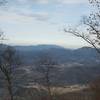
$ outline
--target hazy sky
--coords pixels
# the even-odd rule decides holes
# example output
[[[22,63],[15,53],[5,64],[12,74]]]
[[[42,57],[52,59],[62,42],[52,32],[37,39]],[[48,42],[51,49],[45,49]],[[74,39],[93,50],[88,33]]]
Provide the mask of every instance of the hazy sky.
[[[5,42],[12,44],[19,45],[25,45],[44,44],[54,44],[63,45],[67,47],[84,46],[86,45],[86,42],[84,42],[78,38],[77,38],[70,34],[65,33],[63,30],[64,27],[68,25],[74,25],[78,24],[80,20],[83,15],[87,15],[89,12],[89,7],[88,0],[9,0],[9,2],[5,8],[0,8],[0,28],[4,31],[6,36],[8,40]]]

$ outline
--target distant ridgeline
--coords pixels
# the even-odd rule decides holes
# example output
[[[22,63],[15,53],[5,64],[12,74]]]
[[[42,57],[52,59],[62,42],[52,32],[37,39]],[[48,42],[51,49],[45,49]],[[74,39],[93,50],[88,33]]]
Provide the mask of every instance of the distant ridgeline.
[[[51,56],[59,63],[61,64],[70,63],[74,63],[72,62],[76,63],[88,65],[91,64],[91,65],[96,64],[100,63],[99,62],[99,53],[98,55],[94,48],[88,47],[84,47],[77,49],[71,49],[65,48],[55,45],[38,45],[36,46],[13,46],[15,49],[20,55],[20,57],[21,57],[24,64],[33,64],[37,57],[38,58],[41,54],[45,54],[45,53]],[[0,50],[5,49],[8,46],[6,45],[0,45],[0,49],[1,48]]]

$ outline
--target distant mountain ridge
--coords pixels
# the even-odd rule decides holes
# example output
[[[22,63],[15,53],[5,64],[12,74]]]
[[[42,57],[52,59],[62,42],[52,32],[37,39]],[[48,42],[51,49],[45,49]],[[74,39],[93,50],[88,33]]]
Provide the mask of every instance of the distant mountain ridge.
[[[32,63],[36,57],[37,57],[42,53],[47,53],[49,54],[60,63],[76,62],[84,64],[90,63],[91,64],[97,64],[95,63],[99,62],[99,58],[98,54],[99,55],[94,48],[88,47],[84,47],[76,49],[72,49],[66,48],[56,45],[34,45],[36,46],[32,45],[34,46],[13,46],[19,54],[21,56],[21,60],[22,58],[24,63],[25,62],[29,64],[29,63],[32,64]],[[7,47],[7,45],[2,45],[3,48]],[[1,48],[1,44],[0,46]]]
[[[65,48],[57,45],[33,45],[31,46],[13,46],[17,49],[18,49],[22,50],[20,49],[25,50],[40,50],[45,49],[58,48]]]

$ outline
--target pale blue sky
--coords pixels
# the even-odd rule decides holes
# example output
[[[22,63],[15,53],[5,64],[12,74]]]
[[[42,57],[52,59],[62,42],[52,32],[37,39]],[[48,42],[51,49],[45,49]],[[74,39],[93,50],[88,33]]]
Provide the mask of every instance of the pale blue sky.
[[[5,34],[8,39],[6,42],[10,44],[19,45],[25,45],[44,44],[53,44],[62,45],[66,47],[73,47],[86,46],[87,44],[87,43],[71,35],[64,32],[63,29],[66,25],[74,25],[78,24],[82,16],[85,15],[89,14],[89,7],[88,0],[13,0],[11,3],[10,0],[6,8],[1,8],[0,11],[0,25],[1,29],[5,32]]]

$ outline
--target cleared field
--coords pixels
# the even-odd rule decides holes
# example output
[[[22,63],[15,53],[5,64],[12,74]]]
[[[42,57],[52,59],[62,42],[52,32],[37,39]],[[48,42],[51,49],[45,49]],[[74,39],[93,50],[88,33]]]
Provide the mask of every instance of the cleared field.
[[[36,85],[32,85],[30,86],[23,86],[18,89],[15,93],[14,96],[15,94],[14,100],[96,100],[95,97],[94,93],[90,91],[88,86],[82,85],[74,85],[70,86],[58,87],[51,87],[52,97],[52,99],[49,98],[48,91],[44,86]],[[1,96],[0,100],[9,100],[9,98],[5,95],[6,96]]]

